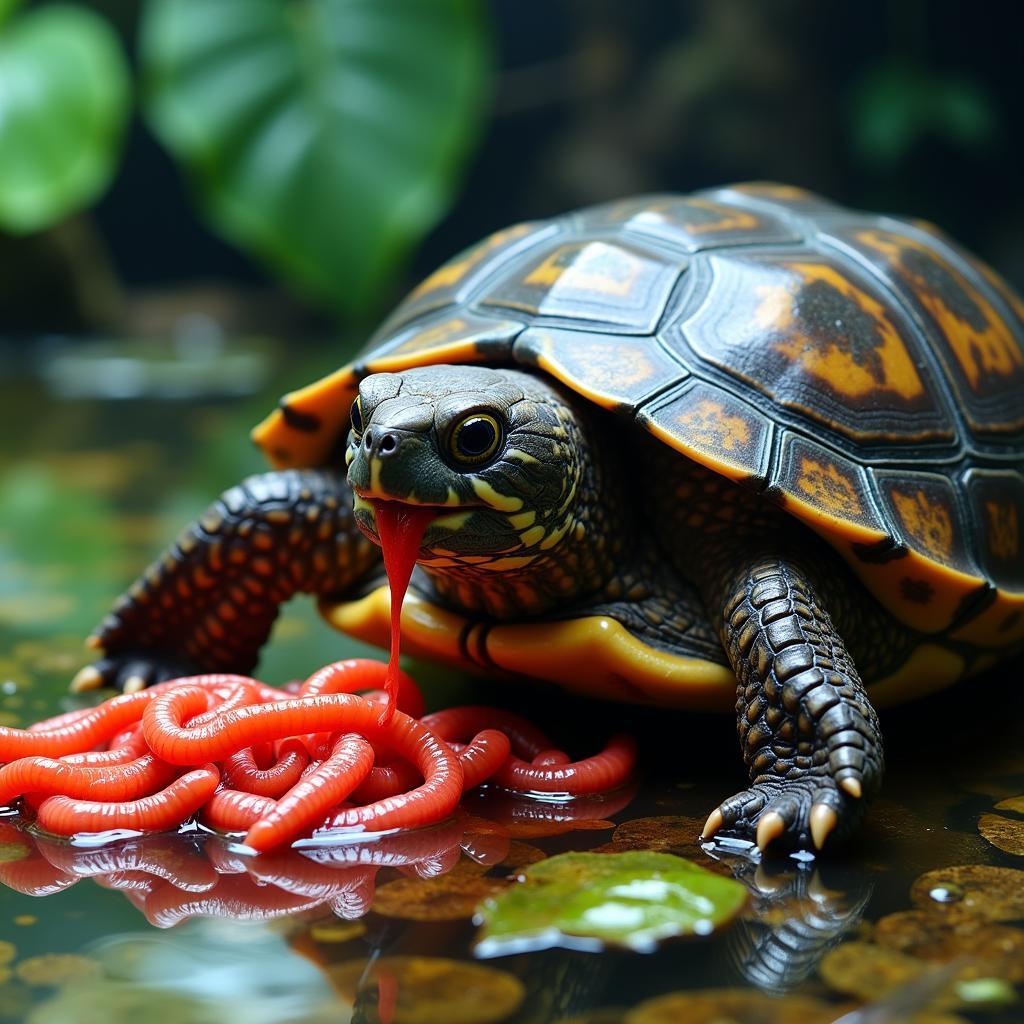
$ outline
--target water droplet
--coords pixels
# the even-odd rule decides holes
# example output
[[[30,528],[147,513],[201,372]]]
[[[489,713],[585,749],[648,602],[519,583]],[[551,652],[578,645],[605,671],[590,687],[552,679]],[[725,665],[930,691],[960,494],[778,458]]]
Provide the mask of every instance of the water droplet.
[[[928,895],[934,901],[940,903],[952,903],[961,900],[964,896],[964,892],[962,888],[954,883],[937,885],[929,890]]]

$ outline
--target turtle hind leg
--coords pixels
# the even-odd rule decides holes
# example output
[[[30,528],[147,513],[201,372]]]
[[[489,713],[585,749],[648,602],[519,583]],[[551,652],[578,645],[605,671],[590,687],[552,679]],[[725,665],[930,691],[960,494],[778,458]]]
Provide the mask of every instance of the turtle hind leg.
[[[883,749],[878,720],[855,666],[809,575],[792,559],[764,555],[745,559],[741,551],[720,547],[714,556],[712,593],[722,611],[719,634],[738,681],[736,709],[739,738],[751,781],[749,788],[725,800],[710,816],[704,832],[706,838],[722,829],[754,841],[763,850],[772,844],[821,848],[827,839],[840,840],[852,833],[863,816],[868,798],[878,789],[883,771]]]

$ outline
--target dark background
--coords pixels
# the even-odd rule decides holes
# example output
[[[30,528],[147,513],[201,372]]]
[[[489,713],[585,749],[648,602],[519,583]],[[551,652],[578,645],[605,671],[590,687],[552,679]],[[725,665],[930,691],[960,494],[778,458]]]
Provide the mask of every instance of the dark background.
[[[380,304],[379,314],[430,268],[490,231],[519,219],[555,214],[574,207],[640,191],[691,189],[743,179],[772,179],[809,187],[851,206],[928,218],[988,260],[1019,288],[1024,286],[1024,194],[1022,183],[1024,108],[1024,17],[1016,3],[901,0],[833,4],[814,0],[551,0],[543,3],[491,0],[490,9],[498,70],[493,108],[449,215],[430,233]],[[337,322],[284,293],[259,267],[204,227],[181,172],[135,114],[118,177],[92,212],[94,257],[108,266],[133,300],[120,327],[124,333],[151,333],[192,305],[222,315],[231,330],[276,323],[286,330],[331,330]],[[7,328],[88,332],[97,328],[61,288],[61,268],[16,259],[26,282],[13,299],[7,290]],[[107,0],[93,5],[114,21],[131,51],[137,8],[126,0]],[[32,254],[34,241],[21,239],[18,252]]]

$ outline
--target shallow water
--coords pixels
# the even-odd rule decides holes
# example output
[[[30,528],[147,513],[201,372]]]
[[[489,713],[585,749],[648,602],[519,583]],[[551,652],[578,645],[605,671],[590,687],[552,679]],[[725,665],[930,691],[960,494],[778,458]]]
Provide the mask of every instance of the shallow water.
[[[926,872],[963,864],[1024,870],[1024,803],[993,811],[994,804],[1024,793],[1021,674],[1016,664],[884,717],[889,766],[885,789],[855,845],[819,861],[781,858],[760,866],[743,851],[702,851],[695,837],[710,808],[744,783],[730,719],[663,713],[571,700],[549,690],[461,678],[410,661],[408,667],[427,689],[429,707],[483,700],[524,710],[581,756],[594,751],[610,732],[626,727],[641,739],[642,772],[638,789],[581,811],[588,827],[567,831],[544,814],[499,798],[473,796],[461,817],[439,829],[379,844],[245,860],[214,836],[154,837],[91,850],[37,839],[0,820],[0,950],[0,1020],[209,1021],[472,1021],[544,1022],[569,1017],[613,1022],[654,995],[724,987],[814,997],[827,1005],[814,1020],[834,1020],[860,1003],[834,986],[881,995],[881,974],[862,982],[836,980],[843,957],[820,963],[832,947],[857,940],[846,959],[864,964],[902,937],[904,951],[937,962],[969,946],[965,935],[987,932],[999,939],[1002,960],[975,941],[966,967],[979,975],[1024,980],[1024,885],[1004,875],[1000,894],[939,873],[911,894],[912,883]],[[133,576],[224,486],[262,467],[246,433],[283,392],[331,366],[325,356],[247,342],[199,363],[171,350],[152,353],[156,372],[120,349],[68,353],[55,345],[0,349],[0,725],[21,725],[83,703],[66,695],[67,681],[84,659],[80,641]],[[473,907],[523,866],[547,854],[608,847],[662,849],[740,878],[753,894],[742,917],[720,934],[668,943],[652,954],[551,949],[480,960],[473,956]],[[274,684],[301,677],[330,660],[370,652],[320,623],[309,601],[288,608],[257,675]],[[1024,1005],[945,1012],[995,1023],[1024,1020]],[[657,1020],[708,1020],[706,1004],[681,1005]],[[156,388],[162,359],[174,368],[175,389]],[[797,1010],[776,1006],[776,1016],[735,1019],[798,1020]],[[878,919],[916,907],[924,913],[874,926]],[[979,821],[999,843],[1019,853],[1003,852],[979,834]],[[904,1011],[892,1010],[871,1020],[906,1020]],[[911,1005],[930,994],[910,984]]]

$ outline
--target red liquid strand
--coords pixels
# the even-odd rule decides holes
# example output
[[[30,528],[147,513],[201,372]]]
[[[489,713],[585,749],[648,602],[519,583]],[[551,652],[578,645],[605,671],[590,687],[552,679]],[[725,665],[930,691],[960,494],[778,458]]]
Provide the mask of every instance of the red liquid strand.
[[[399,502],[375,501],[374,505],[376,526],[391,594],[391,645],[385,685],[388,700],[385,712],[381,716],[381,724],[385,724],[391,716],[397,703],[401,623],[401,609],[416,561],[423,535],[428,525],[439,513],[434,509]]]

